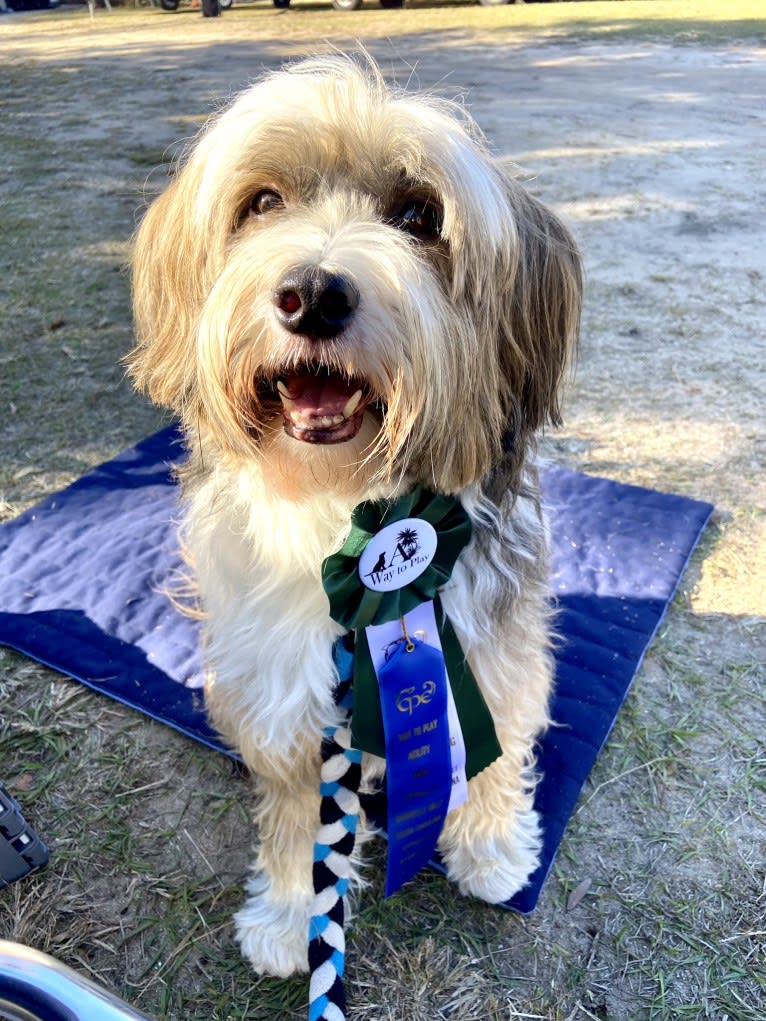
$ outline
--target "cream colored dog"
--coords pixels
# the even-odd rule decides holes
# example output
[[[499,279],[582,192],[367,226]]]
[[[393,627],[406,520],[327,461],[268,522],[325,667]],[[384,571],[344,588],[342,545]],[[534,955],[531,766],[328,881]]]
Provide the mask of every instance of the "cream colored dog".
[[[129,366],[138,385],[181,416],[190,454],[183,472],[185,551],[195,573],[204,620],[208,707],[213,721],[257,777],[259,848],[246,904],[235,919],[243,951],[258,970],[284,976],[306,968],[312,849],[318,822],[319,751],[323,727],[339,720],[332,646],[342,630],[330,617],[320,572],[323,559],[341,546],[356,503],[406,493],[414,484],[458,497],[471,519],[474,534],[440,595],[495,721],[504,754],[469,783],[469,801],[448,815],[438,845],[450,876],[464,893],[500,903],[522,888],[538,862],[539,821],[532,807],[535,741],[546,725],[551,676],[546,593],[546,539],[536,473],[528,459],[535,431],[558,418],[558,391],[578,330],[581,284],[579,257],[567,229],[492,156],[474,123],[457,105],[388,88],[372,61],[334,56],[298,63],[253,85],[204,128],[166,192],[151,205],[137,237],[134,289],[138,342]],[[365,755],[365,775],[382,771],[381,761]]]

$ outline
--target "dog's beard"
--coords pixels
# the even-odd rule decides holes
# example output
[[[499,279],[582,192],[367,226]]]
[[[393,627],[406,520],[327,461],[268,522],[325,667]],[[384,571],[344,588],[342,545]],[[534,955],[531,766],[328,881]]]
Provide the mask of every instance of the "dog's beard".
[[[390,228],[372,221],[362,203],[339,224],[337,208],[329,202],[322,224],[322,210],[244,232],[232,249],[205,306],[198,330],[198,381],[208,429],[218,449],[249,457],[265,453],[282,433],[278,448],[282,463],[291,458],[304,469],[312,457],[351,472],[365,471],[372,481],[397,480],[409,473],[418,453],[444,437],[445,425],[466,415],[465,400],[481,360],[479,339],[466,309],[455,309],[446,298],[445,285],[436,271]],[[354,317],[336,336],[320,338],[285,331],[275,317],[273,296],[280,281],[299,265],[321,262],[351,278],[362,296]],[[477,421],[486,409],[470,408]]]

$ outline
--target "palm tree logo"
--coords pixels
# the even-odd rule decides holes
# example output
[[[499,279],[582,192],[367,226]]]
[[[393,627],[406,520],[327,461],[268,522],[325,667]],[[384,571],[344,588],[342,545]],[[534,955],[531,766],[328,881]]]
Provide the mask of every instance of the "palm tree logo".
[[[405,527],[396,535],[397,546],[392,562],[396,559],[396,554],[400,555],[403,561],[411,560],[420,548],[418,541],[418,532],[414,529]]]

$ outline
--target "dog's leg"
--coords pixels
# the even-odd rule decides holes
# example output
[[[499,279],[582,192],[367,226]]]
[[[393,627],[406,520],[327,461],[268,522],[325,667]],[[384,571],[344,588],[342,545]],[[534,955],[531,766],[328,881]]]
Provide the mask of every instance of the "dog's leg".
[[[451,880],[457,883],[461,893],[475,896],[491,903],[500,903],[509,899],[524,886],[537,865],[541,846],[539,819],[532,806],[533,786],[530,768],[511,755],[505,754],[469,782],[469,801],[447,816],[440,840],[439,847]],[[498,733],[502,743],[505,735]]]
[[[253,873],[247,885],[248,900],[235,917],[236,932],[243,954],[258,972],[284,977],[308,970],[309,925],[314,899],[312,871],[314,846],[320,826],[320,768],[318,739],[316,752],[293,755],[284,775],[263,774],[263,763],[259,763],[262,773],[257,777],[259,803],[255,818],[258,826],[260,843]],[[353,854],[348,864],[351,896],[360,884],[357,856]],[[365,840],[360,818],[357,847]],[[349,918],[349,897],[346,902],[346,917]]]
[[[469,801],[448,815],[438,844],[450,877],[462,892],[493,903],[505,902],[523,887],[538,864],[541,841],[539,818],[533,807],[535,742],[548,724],[548,700],[553,672],[546,632],[546,614],[531,599],[526,606],[517,606],[514,616],[468,655],[492,715],[503,754],[468,783]]]
[[[259,801],[256,817],[259,833],[259,846],[253,873],[247,885],[248,900],[235,917],[236,933],[243,954],[258,972],[284,977],[308,969],[307,956],[309,923],[313,895],[312,878],[313,847],[319,825],[319,763],[318,756],[304,755],[301,769],[294,760],[282,776],[260,774],[257,778]]]

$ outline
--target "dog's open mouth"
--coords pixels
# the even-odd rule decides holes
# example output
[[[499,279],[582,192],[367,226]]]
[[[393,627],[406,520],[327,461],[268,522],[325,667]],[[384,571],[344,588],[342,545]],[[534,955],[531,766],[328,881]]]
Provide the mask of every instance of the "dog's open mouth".
[[[305,366],[279,375],[275,383],[275,389],[281,401],[285,432],[295,439],[310,443],[329,444],[346,442],[356,436],[361,426],[365,410],[372,399],[365,381],[327,369]]]

